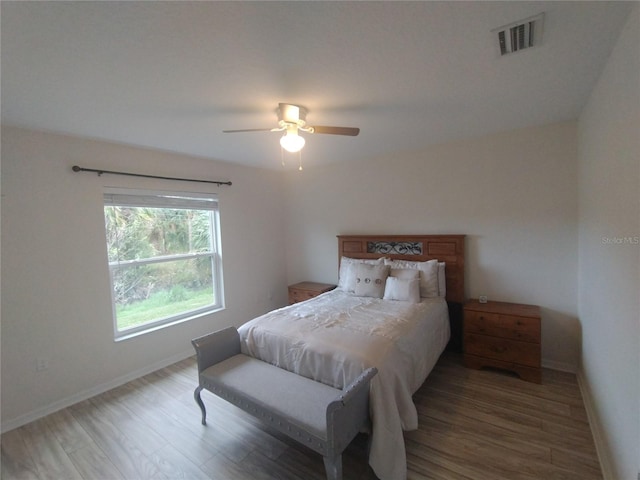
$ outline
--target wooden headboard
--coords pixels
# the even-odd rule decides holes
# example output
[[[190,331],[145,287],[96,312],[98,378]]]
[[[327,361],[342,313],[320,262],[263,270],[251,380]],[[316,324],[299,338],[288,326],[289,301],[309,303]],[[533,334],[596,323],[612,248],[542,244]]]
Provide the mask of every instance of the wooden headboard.
[[[465,252],[465,235],[338,235],[338,262],[343,256],[352,258],[367,259],[373,259],[383,257],[393,259],[415,261],[425,261],[435,259],[446,263],[445,271],[446,281],[446,297],[449,307],[452,335],[450,347],[455,350],[461,350],[462,306],[465,300],[464,274]]]
[[[416,261],[425,261],[436,259],[446,263],[446,298],[448,302],[463,303],[465,299],[464,290],[464,265],[465,235],[338,235],[338,246],[339,261],[342,256],[363,259],[373,259],[383,257],[392,259]]]

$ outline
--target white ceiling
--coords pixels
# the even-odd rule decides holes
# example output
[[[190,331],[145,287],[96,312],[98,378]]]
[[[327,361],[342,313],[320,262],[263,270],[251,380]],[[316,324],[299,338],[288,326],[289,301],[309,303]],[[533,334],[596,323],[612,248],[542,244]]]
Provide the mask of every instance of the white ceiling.
[[[2,123],[161,149],[267,168],[281,168],[277,132],[222,134],[223,129],[276,127],[278,102],[296,103],[308,107],[308,124],[361,127],[360,136],[308,135],[302,159],[305,165],[367,158],[495,132],[577,118],[606,61],[633,2],[211,2],[1,2],[1,103]],[[542,45],[500,59],[492,29],[540,13],[545,12]]]

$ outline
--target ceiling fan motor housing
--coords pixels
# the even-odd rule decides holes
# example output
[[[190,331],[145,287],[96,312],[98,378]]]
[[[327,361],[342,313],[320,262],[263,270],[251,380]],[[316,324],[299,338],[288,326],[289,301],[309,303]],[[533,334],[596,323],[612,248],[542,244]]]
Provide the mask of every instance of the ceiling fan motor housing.
[[[297,135],[299,131],[307,133],[315,133],[336,135],[355,136],[359,134],[360,129],[355,127],[319,126],[307,126],[306,119],[308,111],[305,107],[286,103],[279,103],[277,112],[278,116],[278,128],[272,128],[249,129],[231,130],[223,130],[223,133],[253,132],[262,131],[281,132],[286,130],[286,134],[290,136]]]
[[[304,127],[306,124],[306,117],[308,110],[304,107],[299,106],[291,104],[279,103],[278,115],[279,123],[294,124],[300,127]]]

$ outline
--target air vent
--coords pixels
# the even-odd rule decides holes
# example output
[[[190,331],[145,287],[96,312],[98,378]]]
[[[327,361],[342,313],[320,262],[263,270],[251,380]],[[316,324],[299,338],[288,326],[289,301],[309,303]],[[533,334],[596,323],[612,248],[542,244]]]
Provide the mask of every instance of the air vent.
[[[544,13],[491,30],[497,35],[498,47],[501,56],[520,51],[540,44],[541,42]]]

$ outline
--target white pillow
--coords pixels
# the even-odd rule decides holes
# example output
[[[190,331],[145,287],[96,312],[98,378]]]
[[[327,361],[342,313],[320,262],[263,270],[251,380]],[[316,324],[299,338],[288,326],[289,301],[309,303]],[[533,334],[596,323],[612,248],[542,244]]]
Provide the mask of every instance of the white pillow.
[[[392,260],[386,259],[384,263],[394,269],[416,269],[420,271],[420,296],[424,298],[429,298],[438,297],[439,293],[438,280],[438,260],[435,259],[423,262],[400,260]]]
[[[439,288],[438,297],[446,297],[446,281],[445,268],[446,264],[443,262],[438,262],[438,290]]]
[[[338,287],[344,291],[352,293],[355,291],[356,276],[355,275],[355,266],[359,264],[382,265],[384,264],[384,258],[374,259],[355,259],[343,256],[340,261],[339,278]]]
[[[386,281],[389,273],[389,267],[385,265],[374,265],[361,263],[355,265],[356,278],[355,291],[355,295],[360,296],[379,298],[382,298],[384,294]]]
[[[389,300],[406,301],[412,303],[420,303],[420,282],[418,278],[410,279],[389,276],[386,280],[384,295],[384,300]]]
[[[420,279],[420,271],[416,269],[405,269],[391,268],[390,271],[389,276],[398,278],[403,279]]]

